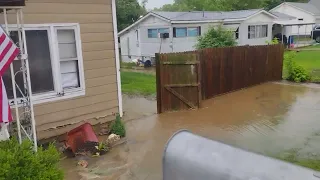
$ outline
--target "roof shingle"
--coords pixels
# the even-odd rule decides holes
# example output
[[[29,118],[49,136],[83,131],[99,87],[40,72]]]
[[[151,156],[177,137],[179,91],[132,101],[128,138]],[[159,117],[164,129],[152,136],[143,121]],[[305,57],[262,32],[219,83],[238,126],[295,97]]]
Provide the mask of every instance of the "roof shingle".
[[[181,12],[164,12],[154,11],[153,13],[172,21],[198,21],[215,20],[234,19],[239,19],[246,18],[259,12],[262,9],[253,9],[249,10],[231,11],[210,11],[212,12],[206,11],[201,11]]]
[[[320,15],[320,11],[317,7],[316,4],[317,4],[316,2],[318,1],[311,1],[308,3],[302,3],[286,2],[289,4],[296,7],[304,10],[316,15]],[[320,1],[320,0],[317,0],[319,1]],[[320,3],[319,4],[320,6]]]

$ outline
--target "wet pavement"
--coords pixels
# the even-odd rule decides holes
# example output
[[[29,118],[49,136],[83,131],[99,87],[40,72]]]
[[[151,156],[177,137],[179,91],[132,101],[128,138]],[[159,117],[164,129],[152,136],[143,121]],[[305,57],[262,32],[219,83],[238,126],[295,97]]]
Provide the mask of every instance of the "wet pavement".
[[[320,85],[303,85],[276,83],[268,83],[225,95],[209,100],[203,102],[201,109],[189,111],[167,113],[159,115],[155,115],[156,109],[156,102],[152,100],[148,100],[144,98],[124,98],[124,106],[126,113],[125,119],[127,130],[127,143],[119,146],[113,149],[107,155],[89,161],[89,167],[85,169],[66,168],[71,166],[75,167],[76,160],[63,160],[63,167],[69,170],[66,173],[66,179],[102,179],[117,179],[124,180],[128,179],[139,180],[162,180],[162,154],[167,141],[173,133],[181,129],[187,129],[197,134],[256,152],[274,156],[289,150],[296,149],[301,157],[319,156],[320,148]]]

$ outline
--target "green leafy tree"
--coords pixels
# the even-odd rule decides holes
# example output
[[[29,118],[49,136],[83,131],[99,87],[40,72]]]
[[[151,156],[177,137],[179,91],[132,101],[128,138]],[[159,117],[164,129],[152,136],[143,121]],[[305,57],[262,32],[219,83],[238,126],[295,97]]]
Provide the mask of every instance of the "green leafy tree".
[[[268,10],[269,10],[285,1],[283,0],[175,0],[173,4],[167,4],[156,10],[169,11],[203,11],[201,10],[208,11],[225,11],[240,10],[253,9],[264,8]],[[306,2],[309,0],[286,0],[286,2]]]
[[[117,11],[117,19],[118,31],[120,31],[124,29],[129,26],[135,22],[142,16],[146,14],[145,4],[148,2],[145,0],[143,1],[141,5],[139,4],[137,0],[118,0],[116,1]]]
[[[197,49],[211,48],[218,47],[223,47],[234,46],[237,44],[235,39],[234,36],[234,32],[229,31],[223,28],[221,27],[223,26],[219,26],[217,27],[212,27],[209,29],[207,33],[200,37],[199,38],[197,43],[196,46]]]
[[[264,8],[267,10],[269,10],[279,5],[283,2],[285,1],[283,0],[265,0],[264,3]],[[303,3],[310,1],[308,0],[286,0],[286,2],[305,2]]]

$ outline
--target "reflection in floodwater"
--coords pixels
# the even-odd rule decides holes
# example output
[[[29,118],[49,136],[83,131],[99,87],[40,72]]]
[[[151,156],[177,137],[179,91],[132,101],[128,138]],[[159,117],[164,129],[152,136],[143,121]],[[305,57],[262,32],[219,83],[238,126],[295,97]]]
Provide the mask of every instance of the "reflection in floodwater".
[[[300,149],[300,156],[318,155],[320,151],[320,123],[319,119],[320,115],[320,87],[315,85],[310,87],[297,85],[292,85],[277,83],[269,83],[257,86],[225,95],[209,100],[203,102],[201,109],[189,111],[167,113],[159,115],[155,115],[156,107],[156,102],[140,98],[124,98],[124,108],[127,110],[125,119],[127,128],[127,143],[114,149],[108,154],[102,157],[98,160],[93,161],[87,172],[76,170],[71,173],[67,173],[67,177],[76,172],[81,173],[82,177],[86,175],[91,175],[91,178],[86,177],[83,179],[123,179],[160,180],[162,171],[161,163],[164,146],[172,134],[178,130],[183,129],[187,129],[197,134],[253,151],[269,155],[274,155],[295,148]],[[70,165],[70,161],[63,161],[64,165]]]

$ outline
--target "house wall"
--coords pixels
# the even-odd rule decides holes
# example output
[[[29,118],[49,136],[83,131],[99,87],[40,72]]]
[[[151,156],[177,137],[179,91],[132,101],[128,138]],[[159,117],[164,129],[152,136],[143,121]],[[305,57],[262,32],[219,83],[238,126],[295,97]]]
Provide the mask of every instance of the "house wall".
[[[169,22],[153,16],[150,16],[150,17],[146,19],[142,22],[139,24],[140,40],[141,56],[154,57],[156,52],[157,53],[167,53],[172,52],[172,32],[171,23],[169,23]],[[148,29],[157,29],[159,28],[169,28],[169,37],[168,39],[152,38],[148,38]]]
[[[124,62],[129,62],[133,59],[139,58],[141,56],[140,45],[140,31],[137,27],[133,28],[129,31],[121,36],[120,40],[121,50],[121,60]],[[138,39],[137,36],[137,32],[138,34]]]
[[[299,22],[306,23],[314,23],[316,22],[315,17],[311,14],[299,9],[285,3],[283,3],[283,4],[272,10],[270,11],[273,12],[278,12],[297,17],[297,19],[302,18],[304,20]],[[297,26],[292,26],[291,31],[292,32],[288,32],[288,34],[293,35],[299,35],[297,34],[303,35],[305,34],[310,35],[310,34],[312,30],[312,26],[310,25],[304,25],[299,27]],[[288,21],[290,21],[289,19]]]
[[[172,52],[171,43],[172,45],[172,31],[171,24],[159,18],[152,16],[150,16],[144,20],[134,27],[120,36],[121,54],[121,60],[125,62],[129,62],[133,59],[140,58],[143,56],[147,58],[154,57],[155,53],[160,53],[160,43],[161,45],[161,52],[163,53],[168,52]],[[148,38],[148,29],[155,29],[158,28],[170,28],[170,38],[162,40],[158,38]],[[128,56],[128,52],[130,52],[131,57]],[[137,37],[136,30],[138,33],[138,40]],[[127,38],[129,38],[129,47],[128,42]]]
[[[122,61],[129,62],[133,59],[137,57],[154,57],[156,53],[160,53],[158,52],[164,53],[177,52],[190,51],[195,50],[195,45],[197,41],[197,37],[193,37],[173,38],[173,27],[197,27],[201,26],[201,34],[206,33],[209,27],[212,26],[217,25],[217,23],[207,24],[209,23],[203,24],[175,24],[171,25],[171,23],[156,17],[150,16],[136,26],[121,35],[120,38],[121,47]],[[170,32],[169,33],[169,39],[152,38],[148,38],[148,29],[156,29],[158,28],[169,28]],[[131,55],[131,59],[127,56],[128,50],[127,40],[128,36],[130,40],[129,47]],[[137,29],[139,33],[139,38],[137,41],[136,34]]]
[[[149,57],[154,57],[155,53],[159,53],[161,48],[161,53],[179,52],[190,51],[195,50],[195,46],[197,41],[197,37],[191,37],[173,38],[173,27],[197,27],[201,26],[201,35],[205,34],[211,26],[216,26],[221,23],[200,23],[196,24],[192,23],[178,24],[172,24],[166,21],[156,17],[150,16],[127,32],[123,33],[120,38],[121,46],[122,60],[127,62],[134,58],[134,56],[130,58],[125,54],[128,52],[127,39],[128,36],[130,40],[130,51],[132,55],[135,55],[138,57],[144,56]],[[239,45],[244,45],[248,44],[253,45],[262,45],[266,44],[266,41],[270,41],[272,38],[272,27],[274,18],[264,13],[261,13],[249,19],[244,22],[238,21],[233,21],[229,23],[239,23],[239,38],[237,41]],[[254,39],[248,39],[248,25],[259,25],[263,25],[268,24],[268,37],[264,38]],[[152,29],[155,28],[170,28],[169,39],[152,38],[148,38],[148,29]],[[135,29],[139,31],[139,40],[136,39]]]
[[[173,45],[173,51],[176,52],[192,51],[195,50],[195,46],[197,42],[197,38],[199,37],[183,37],[179,38],[174,38],[172,39]],[[173,27],[201,27],[201,35],[204,35],[208,30],[211,26],[216,26],[219,24],[217,23],[209,23],[211,24],[206,23],[203,23],[199,24],[174,24]]]
[[[239,27],[239,44],[237,45],[265,45],[266,43],[266,41],[270,41],[272,38],[272,29],[274,18],[264,13],[261,13],[248,19],[241,23]],[[268,25],[268,36],[264,38],[260,38],[250,39],[248,37],[248,26],[250,26],[251,25]]]
[[[115,119],[113,114],[118,112],[118,103],[114,43],[112,17],[112,11],[111,0],[28,0],[24,12],[24,16],[25,24],[56,23],[79,23],[81,34],[86,91],[85,96],[35,105],[35,116],[38,138],[41,139],[59,135],[68,131],[77,126],[84,121],[94,124],[107,122]],[[9,16],[9,22],[15,22],[15,16]]]

